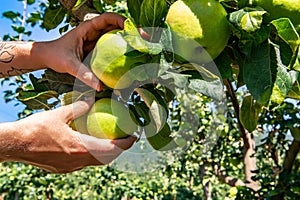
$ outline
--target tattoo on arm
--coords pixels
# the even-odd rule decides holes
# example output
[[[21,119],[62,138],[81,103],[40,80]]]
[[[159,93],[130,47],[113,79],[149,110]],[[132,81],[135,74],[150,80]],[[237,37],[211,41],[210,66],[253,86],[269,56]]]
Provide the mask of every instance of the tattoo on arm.
[[[12,66],[10,70],[9,70],[5,73],[0,71],[0,78],[7,78],[11,76],[14,76],[23,74],[33,71],[33,69],[19,69]]]
[[[11,51],[12,50],[17,47],[17,44],[21,44],[24,42],[0,42],[0,63],[4,63],[7,64],[12,62],[15,56]],[[11,76],[18,75],[22,74],[27,73],[34,70],[28,69],[19,69],[13,66],[11,66],[9,70],[6,71],[8,72],[2,72],[0,69],[0,78],[3,78]]]
[[[0,43],[0,62],[6,63],[10,63],[13,60],[14,56],[13,54],[8,51],[12,49],[13,49],[17,46],[15,44],[11,44],[11,45],[7,43]]]

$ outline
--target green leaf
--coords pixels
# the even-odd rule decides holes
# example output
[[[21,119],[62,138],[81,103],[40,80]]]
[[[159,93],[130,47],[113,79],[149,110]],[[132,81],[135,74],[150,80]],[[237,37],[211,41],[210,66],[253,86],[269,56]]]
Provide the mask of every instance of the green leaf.
[[[156,132],[160,131],[165,123],[167,119],[167,112],[165,108],[159,102],[155,95],[150,91],[146,89],[142,88],[136,88],[135,90],[141,97],[142,98],[149,109],[150,114],[151,118],[151,123],[155,125],[155,128]]]
[[[4,17],[9,19],[13,19],[12,20],[21,16],[22,15],[18,12],[8,11],[7,12],[3,12],[2,15]]]
[[[34,25],[42,20],[41,15],[41,13],[37,11],[37,12],[30,13],[30,16],[26,19],[26,23],[31,23],[31,26],[35,26]]]
[[[290,20],[291,19],[285,18],[279,18],[281,19],[274,20],[270,23],[276,28],[278,36],[290,46],[294,53],[296,51],[300,44],[299,36],[293,25]]]
[[[168,70],[165,74],[160,76],[161,79],[168,81],[168,84],[173,84],[177,86],[179,88],[183,88],[187,87],[189,82],[188,81],[188,75],[181,74],[169,71]]]
[[[125,20],[124,25],[124,29],[125,35],[123,35],[124,40],[132,47],[140,52],[144,53],[148,53],[149,51],[145,41],[140,35],[136,26],[133,21],[129,18]]]
[[[60,94],[62,94],[68,92],[73,91],[74,88],[79,91],[86,91],[91,89],[85,84],[80,81],[75,79],[74,77],[66,73],[59,73],[53,70],[49,69],[48,68],[45,72],[40,80],[40,81],[44,81],[49,83],[49,89],[52,90],[56,91]]]
[[[61,100],[61,105],[68,105],[73,103],[84,98],[89,97],[94,97],[95,90],[94,92],[94,90],[90,90],[85,92],[81,92],[74,90],[73,91],[65,93],[62,97]]]
[[[143,0],[127,0],[127,4],[128,10],[130,14],[130,15],[134,20],[137,25],[139,25],[139,21],[140,15],[141,7]]]
[[[230,12],[229,21],[232,23],[241,30],[243,30],[247,32],[253,32],[259,29],[260,29],[263,19],[263,15],[267,12],[263,10],[258,8],[252,9],[254,8],[245,8],[231,13]]]
[[[175,141],[173,137],[171,136],[172,132],[169,125],[166,122],[163,127],[160,131],[156,132],[153,130],[155,130],[154,127],[149,126],[145,127],[145,133],[147,137],[147,139],[150,145],[156,150],[162,151],[166,151],[174,149],[178,146]]]
[[[273,91],[272,89],[271,101],[277,103],[277,104],[281,104],[285,99],[288,93],[289,93],[293,86],[295,81],[296,81],[298,73],[294,71],[292,71],[288,72],[286,67],[281,65],[279,65],[277,69],[276,80],[274,84]]]
[[[267,41],[261,45],[253,47],[250,56],[246,60],[243,66],[243,78],[247,87],[254,99],[258,101],[264,105],[268,103],[271,95],[272,87],[274,82],[272,73],[276,70],[277,66],[274,67],[271,63],[270,50],[270,45]],[[276,71],[275,74],[276,76]]]
[[[295,99],[296,100],[300,100],[300,86],[299,81],[296,81],[293,86],[291,90],[289,92],[287,96],[289,98]]]
[[[222,51],[221,53],[214,61],[222,77],[222,79],[228,79],[233,80],[233,71],[231,65],[232,64],[231,59],[228,52],[226,51]]]
[[[143,0],[142,4],[141,5],[141,11],[139,20],[140,24],[141,27],[145,27],[149,28],[146,32],[150,33],[151,41],[155,40],[154,39],[155,35],[157,35],[157,27],[160,27],[163,23],[166,16],[168,10],[166,1],[164,0]]]
[[[40,92],[48,91],[49,89],[48,82],[39,81],[41,80],[37,78],[31,73],[29,75],[29,78],[35,90],[35,91]]]
[[[250,132],[254,131],[255,130],[258,123],[259,114],[261,110],[261,105],[255,102],[253,97],[249,95],[245,97],[244,97],[240,112],[240,116],[239,117],[241,122],[246,129]]]
[[[168,24],[165,24],[165,26],[163,28],[161,36],[159,42],[162,45],[163,49],[164,58],[162,58],[166,60],[166,62],[170,63],[174,61],[174,52],[172,40],[172,32]]]
[[[44,109],[48,110],[55,106],[60,102],[58,101],[57,101],[59,95],[58,94],[56,91],[47,91],[43,92],[29,91],[19,91],[17,99],[27,106],[31,109],[36,110]],[[48,103],[48,100],[53,99],[53,98],[57,100],[53,102],[52,103]]]
[[[99,13],[103,13],[104,11],[103,6],[101,0],[93,0],[92,3],[94,7]]]
[[[224,92],[223,85],[223,81],[220,76],[217,75],[212,72],[215,72],[216,70],[214,66],[212,67],[208,66],[206,67],[198,65],[193,63],[193,68],[194,66],[197,71],[197,72],[201,77],[201,79],[198,78],[194,79],[190,79],[189,82],[190,82],[188,87],[194,90],[199,93],[201,93],[212,98],[217,100],[221,100],[223,97]]]
[[[43,27],[48,31],[57,27],[63,20],[65,16],[66,11],[64,7],[62,6],[55,8],[52,9],[48,7],[45,11],[43,18]]]
[[[293,25],[289,19],[287,18],[279,18],[281,19],[273,20],[271,23],[275,28],[277,32],[276,35],[281,40],[290,47],[290,49],[286,48],[285,49],[283,45],[280,46],[283,46],[281,52],[281,56],[284,64],[288,66],[289,69],[293,69],[299,58],[299,54],[298,56],[299,51],[300,41],[299,36]],[[278,40],[276,37],[275,40],[276,38],[278,42]]]
[[[12,25],[11,28],[12,26],[13,30],[20,34],[23,33],[24,33],[25,29],[25,27],[21,26]]]

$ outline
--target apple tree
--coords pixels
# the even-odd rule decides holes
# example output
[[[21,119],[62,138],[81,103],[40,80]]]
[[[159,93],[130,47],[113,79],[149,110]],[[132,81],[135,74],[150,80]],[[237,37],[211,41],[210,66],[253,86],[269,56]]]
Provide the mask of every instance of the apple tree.
[[[233,199],[294,199],[300,195],[299,178],[300,126],[299,122],[300,114],[300,60],[299,45],[300,22],[298,17],[300,13],[299,1],[283,1],[279,6],[261,1],[233,0],[183,0],[129,0],[125,1],[103,0],[51,0],[46,3],[40,3],[40,12],[33,13],[24,21],[32,25],[38,24],[47,31],[57,28],[63,33],[78,25],[82,21],[90,19],[104,12],[116,12],[128,17],[122,36],[132,50],[125,55],[132,59],[144,57],[146,60],[141,67],[131,66],[135,70],[134,83],[126,88],[119,89],[105,87],[103,91],[96,93],[70,75],[59,73],[46,69],[39,78],[33,74],[3,81],[10,81],[18,88],[14,91],[6,91],[5,96],[6,101],[19,101],[27,107],[20,113],[20,117],[24,117],[36,111],[52,109],[65,103],[71,93],[72,100],[93,94],[96,98],[113,97],[126,104],[131,111],[133,120],[140,126],[141,133],[147,133],[147,127],[154,127],[159,137],[148,141],[156,150],[163,150],[164,145],[172,143],[171,148],[184,149],[184,153],[177,156],[174,162],[158,170],[159,178],[147,177],[152,181],[153,185],[137,176],[135,180],[108,167],[103,171],[97,172],[108,178],[102,182],[112,188],[105,190],[111,192],[115,197],[131,199],[139,198],[160,199],[218,199],[226,196]],[[225,32],[219,32],[221,24],[216,23],[217,19],[208,13],[215,13],[220,10],[210,10],[213,6],[200,10],[204,21],[199,20],[201,30],[194,26],[184,29],[195,19],[168,15],[174,4],[179,2],[184,5],[174,10],[186,16],[191,12],[197,15],[198,3],[202,2],[204,6],[217,4],[224,10],[227,27]],[[182,30],[187,34],[199,34],[200,30],[215,37],[203,37],[202,41],[191,42],[187,45],[176,42],[176,32]],[[62,198],[54,185],[50,184],[51,180],[59,182],[57,176],[46,175],[43,171],[45,191],[53,191],[46,195]],[[19,40],[21,35],[31,35],[22,24],[14,28],[18,36],[4,35],[3,40]],[[188,56],[182,59],[180,55],[194,51],[208,53],[210,60],[198,60],[199,56]],[[220,38],[226,38],[226,43],[214,57],[208,49],[217,45]],[[9,11],[2,14],[13,21],[21,17],[20,13]],[[1,186],[7,191],[9,187],[20,182],[7,181]],[[160,144],[157,148],[157,138],[166,138],[166,144]],[[163,123],[167,124],[168,131],[159,131],[164,129]],[[183,19],[183,24],[175,23],[171,22]],[[29,5],[38,2],[32,1],[23,1]],[[185,126],[189,127],[184,132],[179,129]],[[125,184],[117,183],[116,177]],[[87,173],[96,173],[89,169]],[[207,145],[210,150],[203,150]],[[185,36],[181,41],[187,41]],[[171,152],[165,151],[166,156]],[[105,195],[99,191],[98,195]]]

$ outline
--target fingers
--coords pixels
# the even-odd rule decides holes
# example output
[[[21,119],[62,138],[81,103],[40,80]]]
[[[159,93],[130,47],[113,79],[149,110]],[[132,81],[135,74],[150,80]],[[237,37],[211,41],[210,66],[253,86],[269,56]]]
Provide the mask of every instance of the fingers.
[[[69,68],[69,74],[73,75],[73,76],[78,78],[78,79],[92,88],[98,91],[101,91],[102,89],[102,85],[98,78],[94,75],[94,73],[89,70],[84,64],[79,61],[74,61],[74,62],[73,66]]]
[[[74,132],[74,133],[79,139],[79,140],[82,144],[93,157],[103,164],[107,164],[109,163],[118,157],[123,151],[128,149],[133,145],[137,138],[131,136],[127,138],[115,140],[101,139],[93,137],[93,136],[82,134],[78,132]]]
[[[89,111],[94,101],[94,99],[93,98],[82,101],[78,101],[72,104],[60,107],[53,111],[60,112],[61,112],[60,115],[64,115],[67,120],[67,121],[71,121],[83,115]]]
[[[115,13],[105,13],[97,17],[93,18],[91,21],[91,22],[93,25],[95,30],[100,30],[105,29],[109,26],[116,26],[116,28],[124,29],[124,22],[126,19],[125,17]]]
[[[123,139],[113,140],[112,139],[111,143],[119,148],[124,149],[122,150],[126,150],[130,148],[134,143],[137,139],[137,138],[133,136],[129,136],[129,137]]]

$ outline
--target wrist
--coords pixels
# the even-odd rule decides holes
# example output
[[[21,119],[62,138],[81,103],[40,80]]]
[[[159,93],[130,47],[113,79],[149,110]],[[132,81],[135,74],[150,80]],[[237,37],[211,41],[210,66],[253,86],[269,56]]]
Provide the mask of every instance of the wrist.
[[[35,70],[46,69],[47,67],[47,58],[49,59],[47,55],[47,50],[46,45],[47,47],[47,42],[33,42],[32,45],[31,53],[31,57]]]

